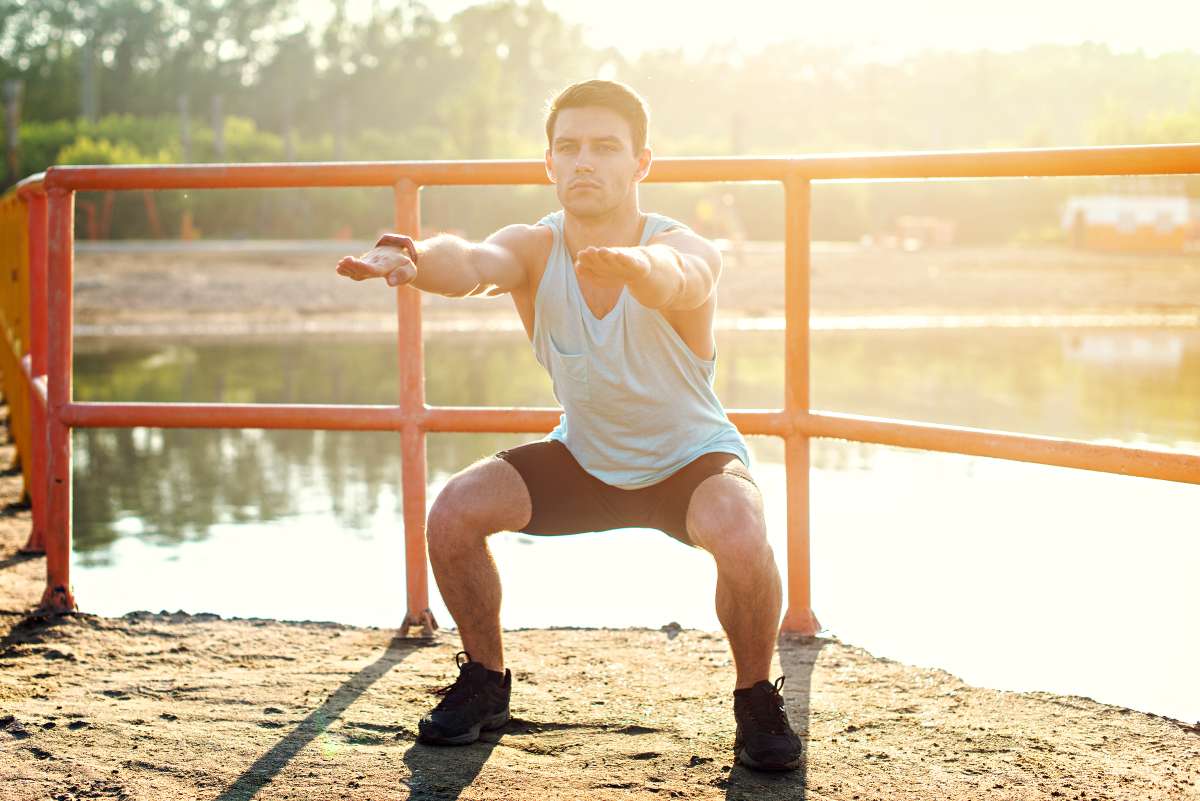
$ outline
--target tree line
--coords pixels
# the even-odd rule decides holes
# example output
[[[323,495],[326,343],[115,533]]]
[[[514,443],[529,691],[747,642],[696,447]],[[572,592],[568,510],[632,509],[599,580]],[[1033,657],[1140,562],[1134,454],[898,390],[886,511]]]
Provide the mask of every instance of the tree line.
[[[416,0],[374,4],[366,19],[351,18],[345,0],[330,0],[328,20],[305,19],[312,5],[290,0],[0,0],[0,80],[22,82],[17,178],[58,163],[537,158],[545,147],[541,121],[546,99],[569,82],[598,75],[627,81],[645,95],[652,109],[651,143],[658,155],[745,155],[870,150],[919,150],[1200,141],[1200,52],[1153,55],[1114,51],[1102,45],[1035,46],[1016,52],[925,51],[888,64],[863,61],[850,50],[793,42],[747,51],[717,46],[698,56],[665,49],[632,56],[586,43],[581,27],[535,0],[480,3],[443,21]],[[909,194],[862,186],[828,188],[837,210],[816,213],[814,234],[837,239],[884,226],[895,213],[950,215],[970,240],[1050,237],[1055,205],[1077,186],[1059,181],[1056,189],[1030,188],[1033,204],[1023,203],[1005,188],[926,187]],[[387,204],[369,192],[319,190],[269,196],[164,193],[159,200],[167,236],[185,211],[204,235],[368,233],[387,224]],[[501,208],[477,191],[427,192],[426,219],[434,226],[480,233],[516,214],[532,215],[554,204],[546,190],[517,190]],[[781,223],[778,193],[758,188],[655,187],[656,197],[668,212],[687,213],[731,193],[744,234],[756,237],[777,236]],[[122,197],[107,211],[113,237],[147,235],[149,223],[141,199]]]

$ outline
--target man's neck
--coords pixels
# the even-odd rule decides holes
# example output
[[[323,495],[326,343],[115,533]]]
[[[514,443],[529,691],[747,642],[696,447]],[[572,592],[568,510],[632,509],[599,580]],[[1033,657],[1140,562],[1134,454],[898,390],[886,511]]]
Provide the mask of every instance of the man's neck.
[[[599,217],[580,218],[564,211],[564,231],[567,243],[573,255],[586,247],[629,247],[638,245],[642,234],[644,217],[636,203],[615,210],[610,214]]]

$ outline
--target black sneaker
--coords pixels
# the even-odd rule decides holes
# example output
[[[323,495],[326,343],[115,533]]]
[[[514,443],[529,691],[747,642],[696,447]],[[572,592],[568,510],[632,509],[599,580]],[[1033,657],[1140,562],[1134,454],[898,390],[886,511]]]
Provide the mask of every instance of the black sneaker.
[[[789,724],[781,691],[785,679],[782,675],[774,684],[764,679],[746,690],[736,690],[734,694],[734,711],[737,724],[734,747],[736,760],[747,767],[758,770],[792,770],[800,767],[802,759],[802,743]]]
[[[468,653],[460,652],[454,657],[461,673],[453,685],[434,691],[443,698],[433,710],[418,722],[418,742],[427,744],[456,745],[468,744],[478,740],[481,731],[501,728],[508,722],[511,685],[511,672],[507,669],[502,677],[496,672],[487,670],[481,663],[472,661]]]

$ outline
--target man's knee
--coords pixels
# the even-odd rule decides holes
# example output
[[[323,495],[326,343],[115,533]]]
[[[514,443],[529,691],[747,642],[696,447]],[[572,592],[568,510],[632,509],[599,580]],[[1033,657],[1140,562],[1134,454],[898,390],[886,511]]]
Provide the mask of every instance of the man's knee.
[[[764,563],[772,558],[771,549],[767,542],[761,495],[756,487],[743,479],[723,474],[707,478],[697,487],[690,502],[687,515],[687,526],[689,535],[695,544],[711,553],[717,562],[749,567]]]
[[[473,465],[450,479],[435,500],[428,515],[426,534],[431,548],[453,548],[467,542],[485,538],[496,531],[520,529],[528,522],[530,514],[529,494],[518,472],[507,462],[493,458]]]

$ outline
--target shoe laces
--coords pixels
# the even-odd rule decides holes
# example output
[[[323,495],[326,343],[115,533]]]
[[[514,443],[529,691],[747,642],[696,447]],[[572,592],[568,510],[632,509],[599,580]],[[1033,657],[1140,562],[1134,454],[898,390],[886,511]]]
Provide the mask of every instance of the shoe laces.
[[[786,677],[781,675],[770,688],[763,688],[761,692],[752,693],[749,698],[751,715],[754,720],[767,731],[774,734],[782,734],[787,732],[789,728],[784,701],[781,691]]]
[[[465,666],[472,661],[469,652],[461,651],[455,654],[456,664],[460,670],[459,677],[450,685],[431,691],[434,695],[443,696],[436,709],[439,709],[468,700],[479,692],[478,683],[467,679],[464,670]]]

